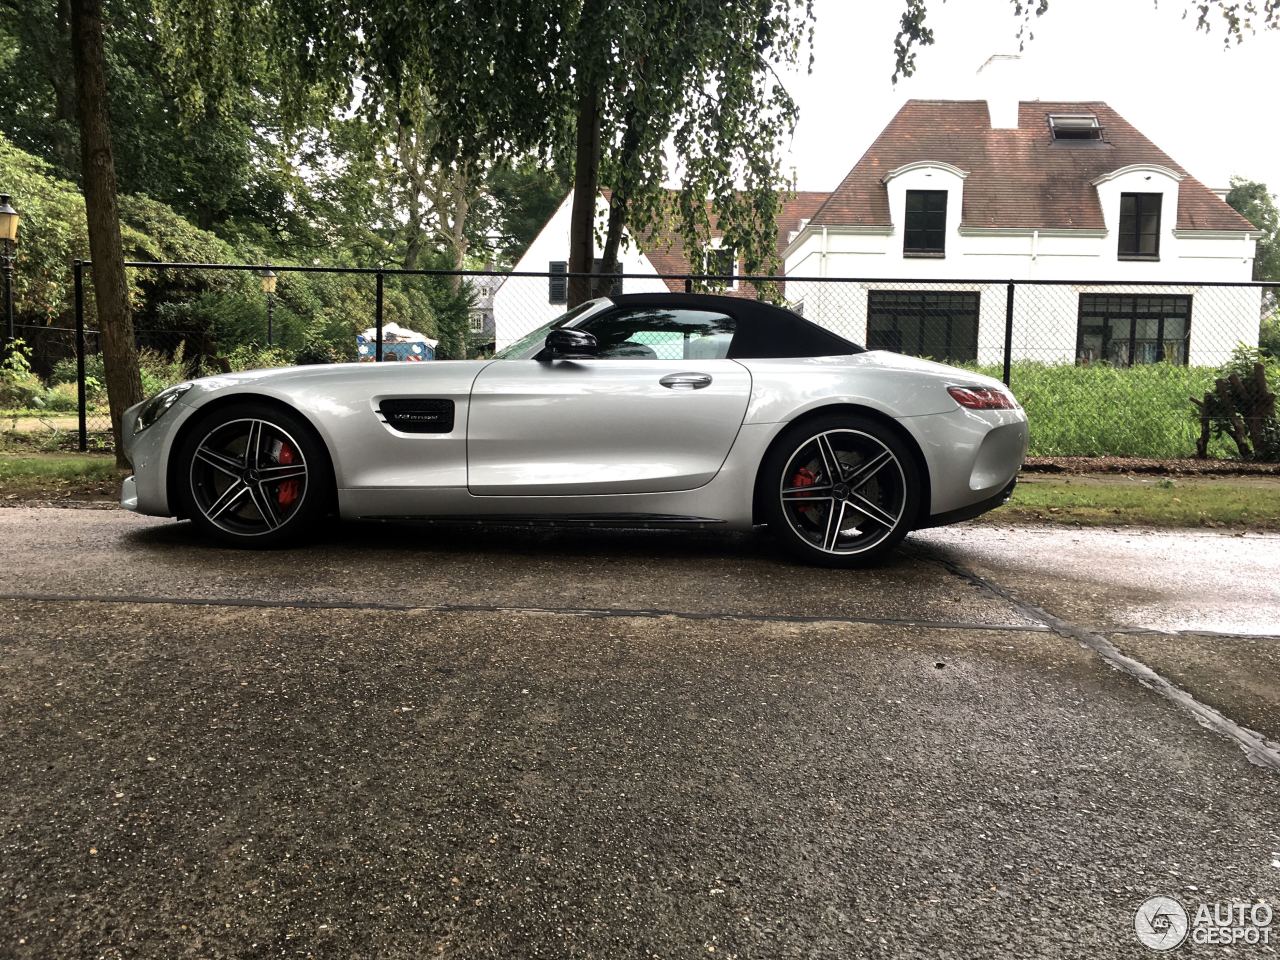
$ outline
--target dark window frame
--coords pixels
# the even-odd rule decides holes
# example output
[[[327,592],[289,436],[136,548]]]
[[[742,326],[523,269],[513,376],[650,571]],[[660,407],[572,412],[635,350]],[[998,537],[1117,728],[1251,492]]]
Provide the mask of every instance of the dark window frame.
[[[1049,114],[1047,118],[1053,142],[1084,143],[1103,141],[1104,137],[1104,130],[1095,114]]]
[[[567,261],[550,261],[549,265],[548,288],[548,304],[568,304],[568,292]]]
[[[1155,363],[1170,362],[1165,354],[1165,324],[1168,319],[1182,319],[1184,324],[1180,365],[1188,367],[1194,298],[1191,294],[1130,294],[1080,293],[1078,303],[1076,359],[1077,365],[1090,362],[1110,362],[1108,346],[1115,340],[1110,335],[1108,320],[1128,321],[1127,358],[1121,365],[1126,368],[1146,363],[1135,364],[1138,340],[1137,333],[1138,321],[1155,315],[1157,320],[1156,351]],[[1083,357],[1087,320],[1092,320],[1101,328],[1100,357],[1097,361],[1088,361]],[[1155,311],[1153,301],[1163,301],[1166,308]],[[1140,304],[1148,308],[1144,311],[1139,309]]]
[[[876,317],[892,317],[899,339],[897,352],[918,356],[931,356],[935,359],[953,362],[973,362],[977,360],[978,340],[981,318],[981,292],[946,290],[869,290],[867,305],[867,349],[894,349],[877,343],[877,333],[882,335],[887,331],[873,331],[872,327]],[[943,356],[924,352],[926,326],[928,322],[943,323]],[[973,327],[971,338],[958,335],[955,324],[972,320]],[[908,343],[902,328],[903,319],[915,324],[914,343]],[[972,352],[958,349],[962,342],[965,347],[972,343]]]
[[[1122,260],[1158,261],[1160,257],[1160,237],[1162,218],[1163,194],[1150,192],[1125,192],[1120,195],[1117,256]],[[1143,230],[1143,219],[1153,215],[1151,210],[1144,208],[1154,204],[1154,231]],[[1153,245],[1149,251],[1143,251],[1143,238],[1150,235]],[[1126,203],[1131,200],[1133,204],[1133,212],[1125,212]]]
[[[904,199],[904,227],[903,256],[908,257],[945,257],[948,190],[907,190]],[[922,209],[912,210],[913,198],[918,199]],[[941,202],[939,210],[936,202],[940,196]]]

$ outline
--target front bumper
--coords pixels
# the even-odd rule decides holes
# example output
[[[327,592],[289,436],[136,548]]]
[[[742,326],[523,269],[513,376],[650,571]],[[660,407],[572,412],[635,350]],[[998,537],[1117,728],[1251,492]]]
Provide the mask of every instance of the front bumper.
[[[135,477],[131,475],[123,479],[120,500],[121,506],[125,509],[136,512],[138,511],[138,502],[137,485]]]
[[[133,431],[142,403],[126,411],[122,423],[125,453],[134,471],[133,476],[126,479],[121,491],[121,505],[144,515],[173,516],[167,489],[168,463],[175,440],[183,424],[196,410],[184,402],[185,398],[179,400],[158,422],[140,433]]]

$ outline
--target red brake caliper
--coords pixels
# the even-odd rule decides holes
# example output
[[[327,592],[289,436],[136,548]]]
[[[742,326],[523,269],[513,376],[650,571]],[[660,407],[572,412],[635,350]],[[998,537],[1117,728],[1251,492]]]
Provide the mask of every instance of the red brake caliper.
[[[296,479],[291,479],[281,482],[277,489],[277,500],[280,506],[286,507],[292,504],[298,499],[300,492],[300,481]],[[278,461],[280,465],[288,465],[294,463],[296,458],[295,452],[287,442],[282,442],[279,450]]]
[[[792,476],[791,487],[805,487],[812,486],[816,481],[816,476],[807,467],[803,467]],[[797,508],[807,516],[811,516],[815,508],[811,506]],[[805,497],[809,494],[801,494]]]

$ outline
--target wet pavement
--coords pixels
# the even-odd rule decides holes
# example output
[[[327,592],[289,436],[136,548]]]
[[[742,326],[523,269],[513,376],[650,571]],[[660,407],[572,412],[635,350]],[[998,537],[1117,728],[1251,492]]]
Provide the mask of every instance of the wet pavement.
[[[1280,769],[1241,743],[1280,739],[1280,538],[967,525],[915,535],[884,568],[847,573],[796,566],[774,555],[767,537],[349,524],[305,551],[248,553],[204,547],[185,526],[105,510],[0,509],[0,957],[589,957],[1139,956],[1133,910],[1156,892],[1198,901],[1276,899],[1280,884]]]

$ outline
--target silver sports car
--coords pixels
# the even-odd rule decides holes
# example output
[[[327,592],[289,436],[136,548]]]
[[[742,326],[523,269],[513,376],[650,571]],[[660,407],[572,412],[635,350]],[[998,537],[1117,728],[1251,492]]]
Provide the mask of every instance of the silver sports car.
[[[276,546],[313,532],[333,513],[345,518],[417,518],[743,528],[765,523],[783,545],[809,562],[850,567],[883,555],[913,529],[953,522],[988,511],[1009,498],[1029,437],[1024,412],[1001,382],[964,370],[855,345],[787,310],[744,299],[701,295],[635,294],[587,301],[487,359],[455,362],[351,364],[253,371],[209,377],[171,387],[125,413],[126,451],[136,473],[124,481],[122,503],[140,513],[188,518],[209,537],[238,546]]]

